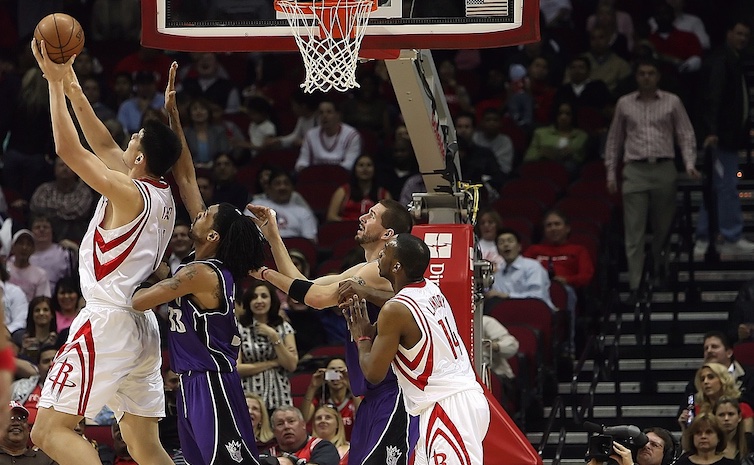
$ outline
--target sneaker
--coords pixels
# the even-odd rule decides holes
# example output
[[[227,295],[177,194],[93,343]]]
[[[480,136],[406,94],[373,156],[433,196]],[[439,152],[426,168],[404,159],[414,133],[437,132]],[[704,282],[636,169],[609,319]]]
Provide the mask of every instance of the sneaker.
[[[725,242],[721,248],[723,252],[731,254],[747,254],[754,253],[754,242],[749,241],[744,238],[742,238],[735,242]]]
[[[707,240],[705,240],[700,239],[696,241],[694,248],[694,255],[704,255],[708,249],[709,243]]]

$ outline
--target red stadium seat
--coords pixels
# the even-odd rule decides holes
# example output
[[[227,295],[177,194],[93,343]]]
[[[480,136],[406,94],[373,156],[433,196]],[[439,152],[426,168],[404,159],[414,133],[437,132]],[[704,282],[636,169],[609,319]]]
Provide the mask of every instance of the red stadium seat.
[[[606,169],[603,160],[595,160],[586,163],[582,167],[580,174],[579,179],[584,180],[600,180],[606,183]]]
[[[519,197],[504,197],[496,201],[492,206],[502,217],[520,217],[527,218],[533,224],[540,224],[545,209],[542,203],[534,198],[517,196]]]
[[[335,345],[331,345],[315,347],[315,348],[309,351],[308,355],[312,357],[323,358],[341,358],[345,357],[345,348],[343,344],[339,344]]]
[[[348,170],[338,165],[314,165],[303,169],[298,174],[296,180],[297,188],[309,184],[325,184],[333,186],[333,191],[339,186],[349,182],[350,174]]]
[[[528,197],[536,200],[546,207],[551,206],[557,200],[562,189],[550,180],[545,178],[521,178],[507,182],[500,190],[500,194],[502,198],[513,197]]]
[[[522,179],[548,179],[559,188],[559,192],[565,190],[570,180],[570,174],[564,165],[555,161],[545,160],[528,162],[521,165],[519,169],[519,174]]]
[[[608,201],[599,198],[579,197],[566,197],[558,202],[555,207],[560,210],[570,218],[587,218],[592,219],[602,225],[607,225],[610,221],[612,213],[612,207]]]
[[[323,222],[325,220],[332,196],[338,186],[334,184],[320,183],[307,183],[298,185],[296,189],[301,196],[306,200],[319,222]]]
[[[596,237],[600,237],[602,228],[600,224],[599,224],[594,220],[587,218],[581,218],[571,219],[569,218],[571,233],[586,233],[594,235]]]
[[[585,247],[588,251],[594,264],[596,264],[599,253],[600,242],[598,237],[588,232],[577,232],[579,231],[570,233],[568,240],[569,242],[575,244],[579,244]]]
[[[597,179],[582,179],[571,184],[568,188],[567,193],[568,197],[577,197],[582,198],[586,197],[593,198],[605,199],[612,205],[620,205],[622,200],[620,193],[612,194],[608,192],[606,181]]]
[[[522,249],[523,251],[531,243],[531,239],[534,227],[530,220],[527,218],[511,216],[512,217],[504,216],[502,219],[502,226],[516,231],[521,237]]]
[[[555,280],[551,280],[550,288],[549,292],[551,300],[557,309],[561,310],[565,310],[567,306],[568,297],[567,292],[564,286],[561,282]]]
[[[542,338],[543,356],[544,363],[548,365],[552,365],[554,349],[560,343],[556,339],[555,335],[560,333],[556,328],[558,320],[553,317],[553,312],[544,301],[537,299],[531,298],[529,299],[504,299],[495,304],[490,311],[490,315],[494,317],[506,327],[517,324],[525,324],[530,326],[539,330]]]
[[[279,150],[265,151],[256,156],[252,161],[252,163],[260,167],[265,166],[265,165],[278,167],[286,171],[291,172],[294,170],[295,163],[299,155],[299,151],[290,149],[283,149]]]
[[[292,237],[288,238],[284,238],[283,241],[289,251],[293,249],[296,249],[302,252],[306,258],[311,268],[315,267],[317,263],[317,248],[313,241],[303,237]]]
[[[349,238],[353,240],[359,227],[359,220],[346,220],[342,221],[328,222],[321,224],[318,230],[318,244],[320,248],[330,248],[339,241]]]
[[[733,351],[735,358],[739,363],[745,367],[754,367],[754,342],[742,342],[737,344],[733,347]]]

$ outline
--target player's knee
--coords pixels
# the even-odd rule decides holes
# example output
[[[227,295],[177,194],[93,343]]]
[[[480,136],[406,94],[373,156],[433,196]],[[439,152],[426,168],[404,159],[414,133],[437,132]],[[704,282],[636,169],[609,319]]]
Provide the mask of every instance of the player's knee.
[[[36,445],[45,450],[46,440],[49,436],[49,429],[48,422],[44,421],[37,421],[33,426],[30,433],[31,441]]]

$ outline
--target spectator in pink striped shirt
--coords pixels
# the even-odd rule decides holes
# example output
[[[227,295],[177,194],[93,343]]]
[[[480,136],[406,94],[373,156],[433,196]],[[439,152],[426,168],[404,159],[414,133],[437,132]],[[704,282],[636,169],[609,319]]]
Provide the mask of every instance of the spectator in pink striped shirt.
[[[617,168],[620,157],[624,163],[622,188],[625,244],[631,293],[628,303],[633,305],[640,297],[639,288],[645,255],[644,249],[647,217],[648,212],[653,232],[652,249],[655,277],[660,278],[665,266],[662,253],[674,216],[676,205],[676,184],[677,172],[674,162],[674,141],[681,149],[686,173],[693,178],[699,178],[700,174],[695,168],[696,158],[696,144],[694,132],[688,116],[680,100],[676,95],[658,89],[660,74],[655,62],[643,61],[638,64],[636,74],[638,90],[621,97],[618,101],[608,134],[605,152],[605,164],[607,171],[607,186],[610,193],[617,192]]]

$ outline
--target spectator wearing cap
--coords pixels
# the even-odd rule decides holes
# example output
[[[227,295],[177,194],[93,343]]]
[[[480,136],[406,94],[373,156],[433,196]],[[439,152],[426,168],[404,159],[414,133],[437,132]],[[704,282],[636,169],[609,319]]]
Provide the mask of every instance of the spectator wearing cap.
[[[38,410],[37,406],[44,383],[57,351],[57,346],[49,344],[42,346],[39,350],[39,354],[38,373],[31,376],[14,381],[11,387],[11,396],[12,402],[16,403],[26,411],[29,425],[34,425]]]
[[[7,432],[0,443],[0,464],[29,465],[48,465],[56,463],[41,450],[29,447],[30,431],[30,426],[28,422],[29,415],[29,411],[17,402],[10,401],[10,422],[7,429]]]
[[[7,269],[10,275],[9,282],[21,288],[26,297],[27,301],[31,301],[35,296],[42,296],[51,297],[51,291],[47,274],[44,269],[29,262],[29,259],[35,250],[34,238],[32,232],[27,229],[21,229],[14,234],[11,244],[11,256],[7,263]]]
[[[117,117],[119,121],[123,126],[125,131],[129,133],[135,133],[141,129],[141,123],[143,115],[146,109],[151,108],[158,110],[164,107],[164,95],[157,91],[157,86],[155,76],[152,72],[146,71],[138,71],[134,77],[135,91],[135,95],[122,103],[119,107]]]

